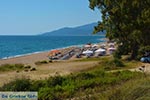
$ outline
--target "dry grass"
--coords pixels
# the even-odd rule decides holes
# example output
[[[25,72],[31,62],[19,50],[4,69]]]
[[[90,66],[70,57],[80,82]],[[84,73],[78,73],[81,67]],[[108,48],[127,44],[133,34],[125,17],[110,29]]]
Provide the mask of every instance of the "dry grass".
[[[49,76],[53,76],[57,74],[62,75],[67,75],[71,73],[80,72],[80,71],[88,69],[94,67],[94,65],[98,63],[97,61],[93,61],[81,62],[65,61],[58,61],[60,62],[56,62],[40,65],[36,66],[36,71],[30,71],[30,70],[26,72],[24,70],[19,72],[14,71],[8,72],[6,72],[0,73],[0,85],[1,85],[10,81],[16,77],[17,76],[21,76],[19,77],[23,76],[28,77],[33,80],[38,80],[48,78]]]

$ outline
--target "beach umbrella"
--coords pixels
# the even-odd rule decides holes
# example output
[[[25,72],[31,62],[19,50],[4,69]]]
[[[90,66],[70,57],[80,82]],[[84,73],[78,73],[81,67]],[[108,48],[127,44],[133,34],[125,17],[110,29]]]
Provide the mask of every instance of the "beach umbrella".
[[[106,44],[101,44],[101,47],[104,47],[102,48],[106,47]]]
[[[112,43],[107,44],[110,46],[114,46],[116,44]]]
[[[93,51],[89,50],[85,50],[87,51],[83,51],[82,54],[93,54]]]
[[[94,52],[97,52],[95,53],[102,52],[106,52],[106,50],[101,48],[100,48]]]
[[[49,56],[53,56],[61,51],[57,50],[51,50],[48,55]]]
[[[107,49],[110,51],[115,51],[117,49],[112,47]]]
[[[88,44],[87,44],[85,45],[84,46],[84,47],[89,48],[92,46]]]
[[[94,45],[91,46],[93,47],[98,47],[99,45],[98,44],[94,44]]]

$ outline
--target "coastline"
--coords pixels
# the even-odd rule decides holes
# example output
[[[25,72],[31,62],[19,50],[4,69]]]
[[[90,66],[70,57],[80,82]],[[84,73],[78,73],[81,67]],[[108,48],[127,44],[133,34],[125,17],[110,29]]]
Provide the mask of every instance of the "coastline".
[[[67,51],[65,50],[69,51],[68,49],[72,48],[73,47],[84,47],[82,46],[86,44],[80,44],[78,45],[73,45],[65,47],[52,49],[51,50],[39,51],[31,53],[30,53],[19,55],[8,57],[0,58],[0,65],[5,64],[21,64],[19,63],[27,65],[35,66],[35,62],[39,61],[48,60],[49,60],[48,56],[49,52],[56,49],[61,51],[62,52]],[[102,44],[106,42],[106,38],[100,38],[104,41],[96,43],[91,43],[94,44]]]
[[[57,48],[43,51],[38,51],[30,53],[23,54],[11,56],[0,58],[0,60],[5,60],[15,58],[26,56],[34,54],[42,53],[49,52],[53,50],[57,50],[55,49],[60,50],[72,47],[80,47],[84,45],[85,44],[80,44],[82,45],[73,45],[60,48]]]
[[[55,49],[54,49],[50,50],[44,51],[32,53],[21,55],[12,57],[5,59],[0,59],[0,65],[5,64],[19,64],[19,63],[27,65],[35,66],[34,62],[35,64],[35,62],[45,60],[49,60],[48,55],[50,51],[55,50]],[[56,48],[58,50],[60,50],[62,52],[67,51],[72,48],[74,47],[78,47],[76,46],[68,46],[70,47]]]

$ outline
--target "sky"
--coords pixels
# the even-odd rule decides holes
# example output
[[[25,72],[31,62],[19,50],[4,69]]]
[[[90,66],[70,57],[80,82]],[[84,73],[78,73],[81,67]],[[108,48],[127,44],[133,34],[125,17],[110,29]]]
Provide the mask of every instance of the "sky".
[[[94,11],[89,8],[89,1],[87,0],[0,0],[0,35],[33,35],[40,34],[46,32],[52,31],[60,28],[67,27],[74,27],[91,23],[96,22],[101,20],[101,16],[100,12],[96,9]]]

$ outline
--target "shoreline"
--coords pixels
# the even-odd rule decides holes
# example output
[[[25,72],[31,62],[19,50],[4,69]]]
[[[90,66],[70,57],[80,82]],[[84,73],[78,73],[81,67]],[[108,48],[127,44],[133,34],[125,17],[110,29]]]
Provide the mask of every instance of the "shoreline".
[[[30,53],[23,54],[11,56],[0,58],[0,60],[4,60],[16,58],[21,57],[27,56],[35,54],[43,53],[52,51],[53,50],[57,50],[55,49],[60,50],[73,47],[79,47],[85,45],[83,44],[80,45],[73,45],[60,48],[50,49],[51,50],[38,51]],[[97,44],[96,42],[95,44]]]
[[[11,59],[21,57],[27,56],[31,55],[36,54],[47,52],[49,52],[53,50],[57,50],[55,49],[60,50],[73,47],[81,47],[85,45],[86,44],[80,44],[78,45],[72,45],[64,47],[56,48],[48,50],[41,51],[31,52],[33,53],[20,54],[12,56],[10,56],[6,57],[8,56],[0,58],[0,61],[3,60]],[[106,41],[106,39],[105,38],[101,38],[103,39],[99,39],[103,42],[95,43],[91,43],[94,44],[99,44],[107,42]]]
[[[50,49],[52,50],[39,51],[31,53],[18,55],[9,57],[6,57],[2,58],[4,59],[0,58],[0,65],[7,64],[17,64],[19,63],[27,65],[36,66],[35,63],[35,62],[45,60],[49,60],[48,55],[50,51],[55,50],[56,50],[56,49],[61,51],[62,52],[67,51],[65,50],[70,51],[68,50],[74,47],[82,47],[86,44],[80,44],[78,45],[73,45],[60,48]],[[104,37],[103,41],[95,43],[91,43],[94,44],[101,44],[106,43],[105,39]]]
[[[7,59],[0,59],[0,65],[7,64],[21,64],[19,63],[27,65],[35,66],[35,62],[45,60],[49,60],[48,55],[50,51],[55,50],[56,50],[56,49],[52,49],[50,50],[44,51],[33,53],[31,53],[23,55],[12,57],[11,57]],[[72,48],[74,47],[78,47],[76,46],[68,46],[70,47],[57,48],[58,51],[59,50],[62,52],[67,51]]]

